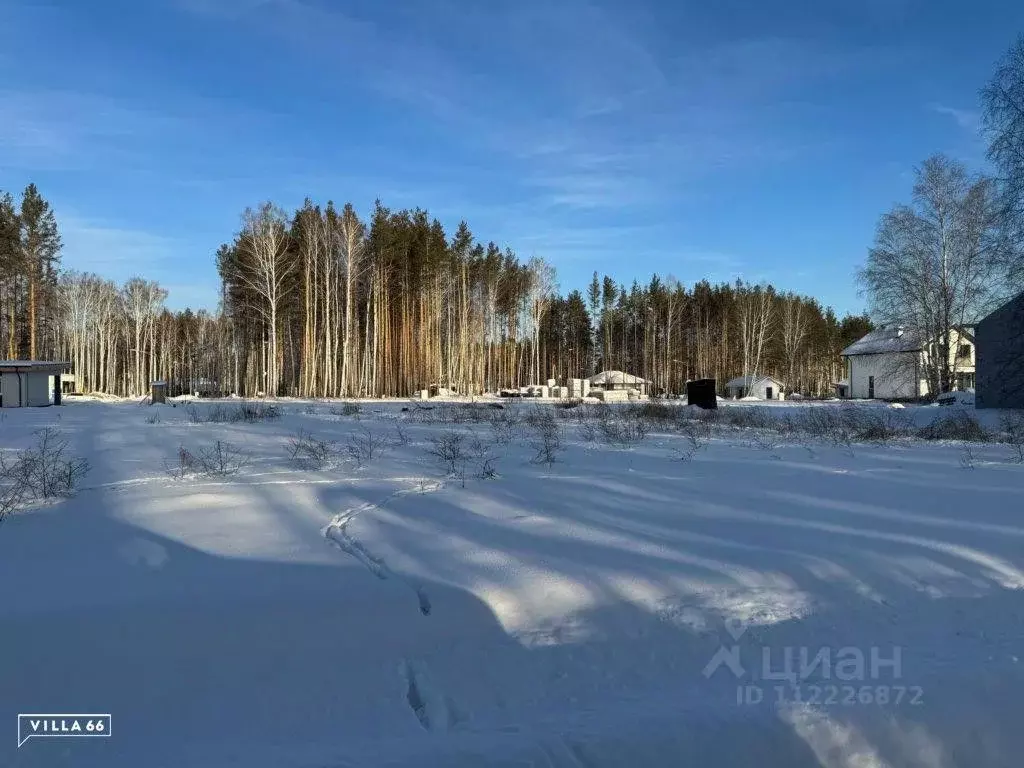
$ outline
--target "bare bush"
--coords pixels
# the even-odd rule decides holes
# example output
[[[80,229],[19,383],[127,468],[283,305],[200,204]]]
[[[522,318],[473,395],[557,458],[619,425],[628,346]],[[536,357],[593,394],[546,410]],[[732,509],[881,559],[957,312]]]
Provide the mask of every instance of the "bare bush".
[[[9,482],[6,478],[0,477],[0,523],[11,514],[23,503],[25,491],[24,487],[13,482]]]
[[[240,422],[253,423],[280,419],[281,411],[277,405],[260,402],[250,402],[232,406],[218,403],[204,407],[199,407],[194,404],[186,405],[186,412],[190,421],[194,423],[236,423]]]
[[[680,423],[678,427],[685,439],[685,444],[683,448],[677,447],[673,449],[678,459],[684,461],[689,461],[701,450],[706,446],[711,437],[712,431],[711,421],[693,420]]]
[[[251,456],[240,448],[226,441],[217,440],[213,445],[200,449],[194,458],[200,473],[208,475],[223,476],[235,474],[251,462]]]
[[[55,428],[47,427],[33,433],[36,439],[35,445],[20,452],[12,460],[0,452],[0,521],[13,512],[19,505],[35,501],[72,496],[81,480],[90,469],[89,463],[85,458],[68,455],[68,442]]]
[[[489,420],[489,424],[495,441],[500,444],[510,444],[515,437],[519,426],[519,419],[517,414],[509,410],[503,410],[492,413]]]
[[[362,467],[368,464],[384,452],[388,446],[385,438],[366,427],[362,427],[361,429],[349,435],[346,445],[346,451],[349,457],[355,462],[358,467]]]
[[[926,440],[944,440],[978,442],[989,442],[992,438],[991,434],[972,414],[963,411],[935,419],[929,424],[919,429],[916,435]]]
[[[580,407],[583,403],[582,398],[573,398],[566,400],[560,400],[554,404],[554,408],[561,410],[568,410]]]
[[[723,423],[738,428],[765,429],[773,427],[774,419],[766,412],[766,409],[758,407],[730,407],[721,409],[721,414],[719,418]]]
[[[968,469],[975,469],[975,459],[972,445],[966,442],[961,449],[960,463],[963,468]]]
[[[145,419],[146,423],[151,424],[155,424],[161,422],[159,411],[155,411],[148,414]]]
[[[909,436],[912,432],[912,423],[909,417],[901,412],[897,413],[888,410],[882,411],[876,410],[872,411],[849,409],[846,416],[855,439],[868,442],[881,443],[886,443],[894,439]]]
[[[339,407],[334,407],[330,409],[330,414],[343,417],[358,417],[362,413],[360,405],[353,403],[346,403]]]
[[[809,408],[804,416],[802,428],[803,432],[819,439],[827,441],[837,446],[845,446],[852,454],[854,433],[852,424],[855,418],[854,409],[845,407],[837,409],[829,407]]]
[[[334,465],[339,461],[340,449],[337,441],[317,438],[310,433],[300,429],[296,435],[289,439],[288,446],[288,453],[290,459],[308,464],[318,469]]]
[[[394,422],[394,436],[391,443],[393,447],[400,447],[408,445],[409,441],[408,432],[404,425],[399,422]]]
[[[248,465],[251,461],[251,455],[234,445],[225,441],[218,440],[213,444],[194,452],[184,446],[180,445],[173,460],[163,462],[166,473],[177,480],[196,475],[226,476],[235,474]]]
[[[781,435],[777,432],[766,429],[757,429],[752,432],[750,436],[750,443],[752,447],[770,454],[774,458],[781,458],[777,450],[781,443]]]
[[[1000,428],[1005,442],[1011,446],[1014,454],[1014,460],[1018,463],[1024,463],[1024,414],[1018,413],[1004,413],[1000,419]]]
[[[530,425],[534,438],[531,445],[536,452],[532,460],[533,463],[544,464],[550,467],[557,462],[559,453],[564,450],[561,444],[561,428],[553,410],[549,409],[539,409],[531,416]]]
[[[626,412],[635,417],[643,419],[649,422],[655,422],[670,423],[676,421],[678,417],[678,408],[669,405],[659,401],[647,401],[642,403],[632,404],[627,407]]]
[[[197,460],[190,450],[184,446],[180,445],[174,460],[164,460],[164,466],[165,472],[174,479],[181,479],[197,472]]]
[[[594,442],[598,439],[600,431],[598,427],[598,424],[593,421],[584,421],[580,423],[579,432],[582,439],[587,442]]]
[[[470,457],[466,444],[466,434],[451,430],[430,438],[431,447],[427,451],[445,470],[447,475],[464,478],[466,465]]]
[[[624,446],[641,441],[646,438],[649,432],[649,425],[645,419],[635,414],[624,413],[619,416],[607,418],[597,423],[598,434],[605,442]]]
[[[494,465],[499,457],[493,453],[491,445],[474,436],[468,443],[468,452],[476,468],[475,476],[481,479],[491,479],[497,477],[497,471]],[[463,487],[465,483],[465,472],[463,472],[462,479]]]

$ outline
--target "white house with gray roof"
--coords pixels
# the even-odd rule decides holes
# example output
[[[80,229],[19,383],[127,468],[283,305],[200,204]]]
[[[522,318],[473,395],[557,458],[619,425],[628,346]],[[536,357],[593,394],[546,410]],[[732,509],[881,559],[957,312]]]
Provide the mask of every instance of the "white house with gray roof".
[[[785,386],[783,382],[769,375],[759,375],[757,376],[741,376],[728,381],[725,386],[727,397],[738,399],[746,397],[753,397],[766,400],[782,400]]]
[[[909,400],[930,395],[930,385],[927,375],[929,359],[938,353],[939,342],[928,338],[927,334],[917,329],[889,326],[884,326],[871,332],[842,351],[846,364],[846,378],[841,384],[841,390],[846,397],[858,399]],[[972,326],[950,329],[950,366],[954,376],[954,390],[974,389],[975,367],[975,340]]]

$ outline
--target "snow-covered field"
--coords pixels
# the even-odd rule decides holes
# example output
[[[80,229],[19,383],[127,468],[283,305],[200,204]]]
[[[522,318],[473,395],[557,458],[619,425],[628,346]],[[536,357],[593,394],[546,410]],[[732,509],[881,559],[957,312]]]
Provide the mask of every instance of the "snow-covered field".
[[[430,423],[431,412],[401,411],[405,403],[364,403],[358,416],[342,414],[340,403],[283,403],[281,419],[256,423],[190,423],[184,405],[145,407],[126,402],[71,401],[63,408],[9,410],[0,422],[0,450],[27,447],[40,427],[55,426],[93,466],[75,498],[12,515],[0,528],[0,720],[0,766],[339,768],[343,766],[813,766],[1016,767],[1024,764],[1024,472],[1007,445],[906,441],[848,446],[722,430],[708,441],[660,428],[632,444],[607,444],[570,420],[562,420],[562,449],[554,465],[532,463],[537,439],[528,426],[503,445],[489,423]],[[14,740],[18,713],[112,713],[111,738]],[[163,469],[183,445],[196,452],[220,439],[252,455],[237,475],[172,478]],[[470,461],[463,484],[429,455],[430,439],[451,431],[475,434],[494,458],[495,477],[478,478],[479,460]],[[288,458],[288,442],[299,430],[340,443],[342,462],[319,469]],[[351,435],[364,443],[368,435],[389,445],[358,467],[344,452]],[[922,407],[911,415],[917,421],[948,413]]]

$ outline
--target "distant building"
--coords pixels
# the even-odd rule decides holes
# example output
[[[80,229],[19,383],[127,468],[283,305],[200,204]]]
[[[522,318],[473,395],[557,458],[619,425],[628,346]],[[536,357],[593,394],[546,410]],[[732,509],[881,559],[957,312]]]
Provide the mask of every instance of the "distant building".
[[[1024,294],[1021,294],[990,314],[978,323],[975,334],[979,345],[975,405],[979,408],[1024,408]]]
[[[942,339],[929,339],[927,334],[917,329],[898,327],[881,327],[871,332],[842,351],[841,355],[845,358],[847,373],[841,396],[860,399],[907,400],[933,395],[927,373],[930,361],[939,354]],[[963,326],[949,329],[949,363],[953,376],[952,388],[956,390],[974,389],[976,343],[973,326]]]
[[[591,394],[593,390],[620,391],[636,390],[641,395],[649,394],[651,382],[641,377],[616,370],[605,370],[589,378]]]
[[[18,360],[0,361],[0,407],[5,408],[45,406],[61,403],[62,386],[61,375],[70,367],[68,363]]]
[[[725,386],[727,396],[733,398],[753,397],[766,400],[783,400],[784,384],[774,377],[766,375],[737,377],[727,382]]]

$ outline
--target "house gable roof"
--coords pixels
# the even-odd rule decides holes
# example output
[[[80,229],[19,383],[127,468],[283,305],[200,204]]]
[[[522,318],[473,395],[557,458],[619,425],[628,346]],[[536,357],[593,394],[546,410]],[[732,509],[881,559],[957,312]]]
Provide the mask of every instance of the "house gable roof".
[[[589,380],[592,385],[620,384],[625,385],[648,384],[650,382],[644,378],[616,370],[606,370],[592,376]]]
[[[852,356],[874,354],[896,353],[920,351],[924,349],[929,339],[925,331],[913,328],[901,328],[894,326],[884,326],[872,331],[862,338],[842,351],[840,356]],[[974,343],[974,324],[952,326],[959,334],[961,338]]]
[[[920,351],[924,348],[927,334],[917,329],[902,329],[894,327],[883,327],[874,330],[853,344],[847,347],[841,352],[841,356],[849,356]]]
[[[752,387],[764,383],[775,384],[784,387],[784,383],[774,377],[767,375],[760,375],[755,377],[745,376],[738,377],[731,380],[726,383],[726,388],[745,387]]]

